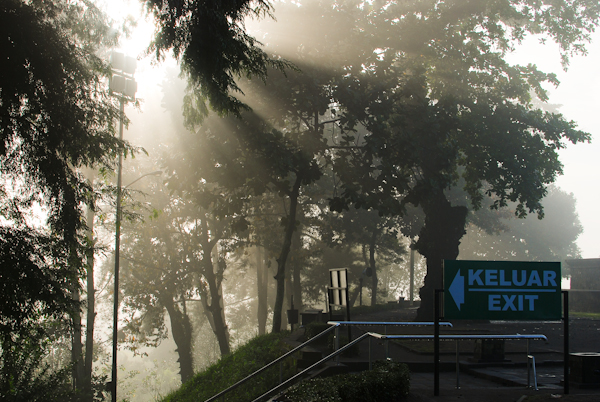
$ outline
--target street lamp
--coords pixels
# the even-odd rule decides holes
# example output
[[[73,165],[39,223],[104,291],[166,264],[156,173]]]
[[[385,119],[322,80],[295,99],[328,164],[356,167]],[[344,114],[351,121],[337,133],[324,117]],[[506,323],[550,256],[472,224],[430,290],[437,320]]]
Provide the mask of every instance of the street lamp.
[[[125,102],[134,99],[137,88],[137,84],[133,78],[136,66],[136,60],[121,53],[117,52],[113,52],[111,56],[111,65],[113,73],[110,80],[110,93],[116,93],[119,97],[120,104],[119,129],[119,139],[122,143],[123,137],[124,113],[124,106]],[[112,402],[117,402],[117,347],[118,325],[118,309],[119,267],[120,234],[121,208],[121,194],[122,166],[123,150],[119,149],[118,155],[117,178],[116,215],[115,244],[114,292],[113,328],[112,361],[112,373],[111,388]]]
[[[117,340],[118,332],[118,309],[119,303],[118,299],[119,279],[119,267],[120,245],[120,226],[122,210],[121,205],[121,196],[122,190],[124,190],[143,178],[149,176],[155,176],[164,173],[160,170],[144,174],[125,186],[121,188],[120,184],[121,180],[121,164],[119,164],[118,184],[117,195],[116,225],[115,244],[115,260],[114,283],[114,300],[113,323],[113,339],[112,346],[113,350],[112,363],[112,375],[111,386],[112,402],[116,402],[117,380],[117,348],[118,344]]]

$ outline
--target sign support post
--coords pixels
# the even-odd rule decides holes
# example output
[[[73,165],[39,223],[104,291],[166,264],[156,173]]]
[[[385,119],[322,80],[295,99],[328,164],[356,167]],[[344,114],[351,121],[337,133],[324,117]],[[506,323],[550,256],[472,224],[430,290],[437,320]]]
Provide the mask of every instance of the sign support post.
[[[561,289],[561,262],[492,261],[443,260],[444,297],[443,313],[444,319],[495,320],[524,320],[553,321],[564,320],[564,347],[564,394],[569,394],[569,313],[568,292]],[[436,372],[434,392],[438,396],[438,355],[437,344],[439,336],[436,332],[435,367]],[[439,320],[439,298],[436,290],[435,299],[435,321]]]
[[[436,289],[434,297],[434,396],[439,396],[440,368],[440,324],[440,296],[444,289]]]
[[[346,320],[350,322],[350,309],[348,289],[347,268],[329,269],[330,277],[330,285],[328,288],[328,298],[330,321],[332,318],[333,311],[332,306],[345,307],[346,311]],[[351,327],[347,325],[348,342],[352,341],[351,332]]]
[[[569,349],[569,312],[568,291],[562,291],[563,299],[563,323],[564,327],[563,332],[564,344],[563,348],[564,368],[564,393],[565,395],[569,394],[569,362],[570,358]]]

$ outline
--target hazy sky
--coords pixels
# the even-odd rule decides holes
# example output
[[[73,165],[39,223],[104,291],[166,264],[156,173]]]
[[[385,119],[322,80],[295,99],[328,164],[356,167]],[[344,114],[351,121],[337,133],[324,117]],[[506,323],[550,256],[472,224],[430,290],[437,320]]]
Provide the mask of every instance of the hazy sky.
[[[565,117],[578,123],[578,128],[593,134],[592,144],[571,145],[560,153],[564,168],[564,175],[559,177],[557,184],[563,190],[574,194],[577,200],[577,210],[585,232],[579,237],[578,243],[584,258],[600,258],[600,213],[599,209],[600,195],[600,104],[600,32],[596,32],[592,43],[588,45],[589,55],[572,57],[568,71],[563,71],[557,47],[553,44],[540,45],[535,39],[528,41],[514,54],[509,57],[510,62],[522,64],[534,63],[543,71],[556,73],[561,83],[557,89],[550,87],[550,103],[563,105],[559,110]],[[156,84],[160,82],[162,74],[146,60],[140,64],[135,76],[139,82],[152,82]],[[140,22],[139,31],[134,35],[134,39],[123,47],[128,54],[136,54],[152,30],[148,23]],[[119,7],[108,7],[114,11],[118,10],[122,12],[124,4],[130,4],[129,12],[138,17],[136,10],[140,4],[136,1],[120,0]],[[141,84],[138,93],[140,97],[147,97],[157,89]]]

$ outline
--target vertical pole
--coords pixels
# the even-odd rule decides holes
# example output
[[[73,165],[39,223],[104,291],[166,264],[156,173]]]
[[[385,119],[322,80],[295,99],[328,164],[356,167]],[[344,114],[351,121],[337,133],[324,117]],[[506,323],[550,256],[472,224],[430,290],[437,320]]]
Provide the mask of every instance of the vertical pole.
[[[459,356],[459,341],[457,338],[456,343],[456,389],[460,389],[459,377],[460,375]]]
[[[340,330],[340,324],[337,324],[335,328],[335,334],[334,351],[338,352],[340,345],[339,341],[340,333],[339,328]],[[336,355],[335,359],[336,365],[339,365],[339,355]]]
[[[369,350],[369,371],[373,370],[372,369],[371,351],[371,342],[372,336],[369,336],[369,346],[368,344]]]
[[[385,352],[386,360],[389,360],[389,341],[387,337],[385,339]]]
[[[117,364],[118,320],[118,310],[119,302],[118,298],[119,292],[119,262],[120,240],[121,206],[121,194],[122,166],[123,150],[120,148],[118,158],[117,187],[116,206],[115,241],[115,259],[114,274],[113,313],[113,328],[112,351],[112,393],[112,402],[117,402]],[[120,115],[119,140],[123,141],[124,98],[121,95],[120,104]]]
[[[410,306],[413,306],[414,302],[414,252],[415,252],[414,248],[414,244],[411,243],[410,262],[410,277],[409,290],[409,294]]]
[[[531,340],[527,339],[526,349],[527,367],[527,387],[530,388],[530,376],[531,372],[530,345],[530,341]]]
[[[385,347],[386,359],[390,358],[389,357],[389,344],[387,336],[388,335],[387,330],[388,326],[386,324],[384,327],[384,334],[386,335],[385,342]]]
[[[439,327],[440,305],[440,294],[442,290],[436,289],[434,292],[434,396],[439,396],[440,357],[439,342],[440,329]]]
[[[329,317],[329,321],[333,320],[332,319],[332,314],[331,307],[332,297],[330,293],[331,291],[329,287],[326,287],[326,313],[327,313]]]
[[[570,383],[569,374],[569,361],[570,357],[569,350],[569,302],[568,291],[562,291],[563,297],[564,336],[564,345],[563,349],[564,361],[564,395],[569,394],[569,381]]]
[[[351,321],[350,308],[349,300],[348,283],[347,279],[346,280],[346,284],[345,295],[346,313],[346,317],[347,321]],[[349,344],[352,340],[351,333],[351,327],[348,323],[347,328],[348,342]],[[346,278],[347,278],[347,270],[345,272],[346,274]]]

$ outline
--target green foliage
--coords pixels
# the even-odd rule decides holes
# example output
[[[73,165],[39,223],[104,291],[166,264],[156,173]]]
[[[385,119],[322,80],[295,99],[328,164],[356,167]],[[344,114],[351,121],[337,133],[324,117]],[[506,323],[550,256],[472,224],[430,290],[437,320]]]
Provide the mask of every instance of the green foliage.
[[[158,59],[163,59],[164,53],[172,51],[181,64],[182,72],[188,80],[189,92],[185,100],[184,113],[188,125],[192,127],[201,123],[208,111],[208,106],[221,115],[231,112],[238,114],[247,108],[233,93],[241,91],[236,81],[238,77],[257,77],[264,80],[269,66],[282,69],[290,65],[280,60],[271,58],[260,47],[260,43],[244,31],[244,18],[260,18],[272,12],[270,2],[263,0],[255,1],[247,0],[232,2],[214,0],[202,2],[173,2],[165,3],[161,0],[144,0],[148,7],[154,14],[158,23],[158,30],[151,47]]]
[[[67,401],[73,396],[70,381],[70,367],[66,366],[55,371],[48,363],[44,362],[44,357],[48,355],[47,347],[49,339],[44,336],[43,332],[36,332],[30,331],[26,337],[1,335],[0,342],[0,400],[19,402],[36,402]]]
[[[77,279],[82,273],[86,242],[81,234],[84,227],[82,208],[91,201],[92,192],[84,177],[78,173],[77,168],[101,164],[111,166],[117,150],[124,145],[114,138],[112,123],[119,113],[116,103],[108,94],[105,77],[109,71],[108,65],[98,56],[107,46],[114,45],[115,37],[109,38],[109,24],[105,17],[91,2],[59,0],[39,1],[8,0],[0,2],[0,52],[4,56],[0,79],[0,218],[1,223],[0,246],[1,275],[3,291],[0,295],[0,314],[3,326],[0,330],[14,330],[45,315],[61,315],[74,307],[66,295],[78,285]],[[36,207],[41,207],[43,212],[36,217]]]
[[[63,311],[73,308],[73,301],[67,291],[70,272],[65,266],[66,260],[61,248],[56,239],[31,230],[0,227],[0,296],[0,333],[18,332],[38,323],[39,318],[55,315],[57,318]]]
[[[355,374],[339,375],[333,377],[312,379],[301,383],[286,393],[286,397],[293,402],[365,402],[398,401],[407,397],[410,389],[410,376],[408,368],[405,364],[388,361],[381,361],[374,364],[373,370]]]
[[[94,54],[102,49],[109,27],[103,15],[91,4],[78,1],[70,2],[61,0],[28,2],[19,0],[5,0],[0,7],[0,37],[3,41],[2,52],[6,58],[0,80],[0,143],[1,173],[9,178],[18,180],[16,184],[22,189],[18,197],[12,197],[16,204],[4,203],[3,213],[11,213],[10,218],[17,221],[20,215],[18,207],[26,207],[34,200],[46,204],[52,217],[53,228],[59,231],[72,229],[78,220],[78,215],[68,215],[78,206],[70,204],[85,201],[88,189],[72,169],[98,163],[111,164],[119,143],[114,137],[111,122],[119,116],[115,102],[109,97],[104,79],[109,66]]]
[[[256,337],[229,355],[224,357],[201,373],[197,374],[180,388],[163,399],[162,402],[193,402],[205,400],[218,393],[266,365],[289,350],[289,346],[282,341],[288,335],[287,331]],[[231,401],[249,401],[261,395],[279,383],[279,365],[276,365],[251,381],[241,386],[227,395],[226,400]],[[284,380],[295,373],[295,366],[291,357],[284,362],[283,369]]]
[[[531,212],[543,215],[541,201],[548,186],[562,170],[557,151],[570,143],[589,141],[590,135],[578,130],[574,122],[567,121],[562,115],[534,110],[531,93],[543,100],[547,97],[542,85],[546,83],[557,84],[555,76],[538,70],[535,66],[511,66],[504,57],[526,35],[545,34],[555,39],[563,50],[563,56],[583,50],[583,45],[599,22],[600,6],[594,2],[569,1],[564,5],[568,12],[549,11],[542,3],[528,2],[524,7],[519,1],[500,1],[481,1],[472,7],[434,1],[411,3],[392,1],[372,4],[363,14],[350,6],[359,27],[365,32],[365,50],[359,55],[361,62],[339,81],[333,95],[342,106],[343,121],[363,124],[371,135],[350,135],[343,141],[337,171],[343,182],[343,191],[334,203],[337,211],[348,205],[376,208],[383,213],[404,213],[403,206],[409,203],[436,210],[444,191],[463,180],[462,185],[470,196],[474,208],[480,208],[483,197],[493,196],[492,207],[498,208],[516,202],[515,215],[522,217]],[[558,18],[562,23],[553,23],[552,18]],[[359,70],[358,65],[370,67]]]

